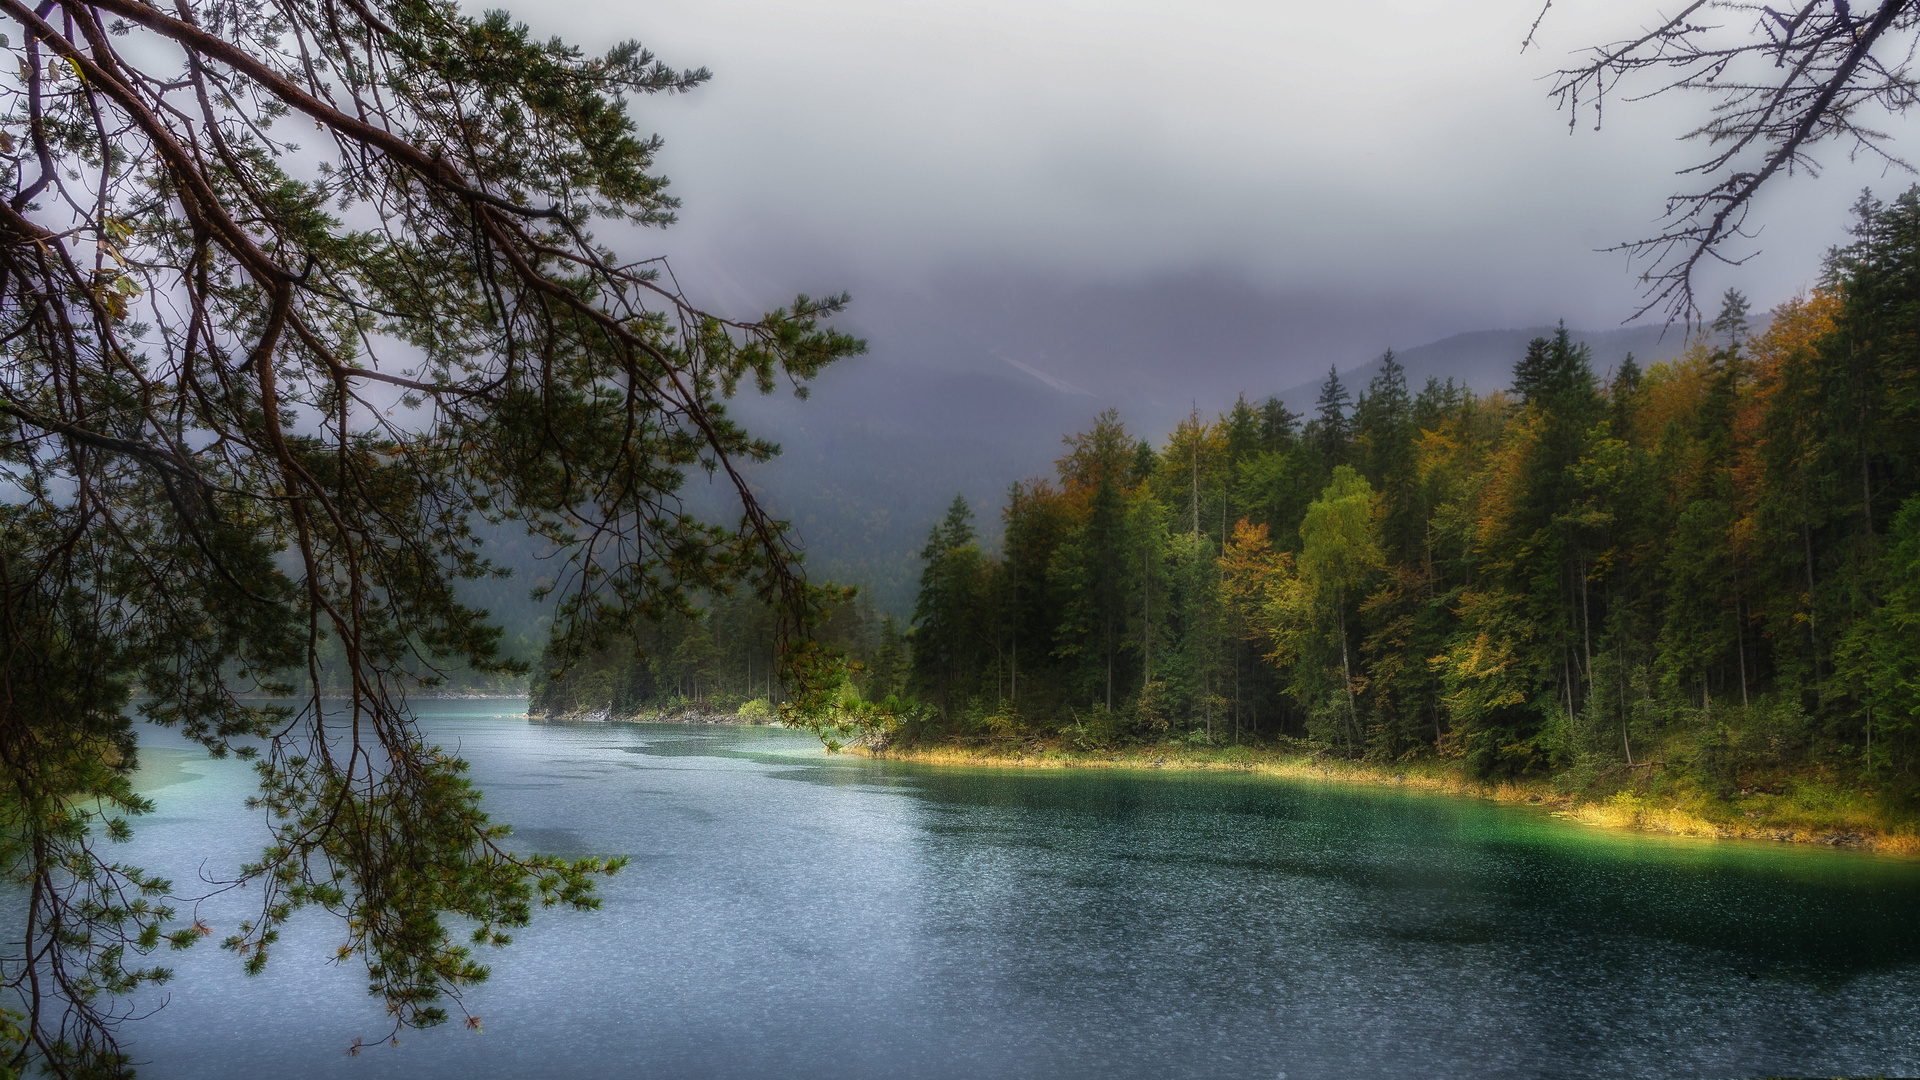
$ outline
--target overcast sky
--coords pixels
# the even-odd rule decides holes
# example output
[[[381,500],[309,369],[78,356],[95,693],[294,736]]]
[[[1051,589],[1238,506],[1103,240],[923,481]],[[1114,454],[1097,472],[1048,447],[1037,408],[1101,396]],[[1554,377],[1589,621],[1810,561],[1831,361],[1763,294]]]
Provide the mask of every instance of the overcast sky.
[[[695,301],[732,313],[763,310],[799,291],[851,290],[855,306],[841,324],[870,340],[871,355],[834,365],[810,401],[741,401],[752,429],[784,443],[787,454],[756,472],[771,505],[797,522],[818,574],[873,585],[883,605],[909,610],[917,544],[957,489],[989,526],[1007,482],[1047,472],[1061,437],[1112,404],[1134,431],[1157,439],[1191,408],[1212,414],[1242,392],[1258,399],[1454,333],[1566,323],[1588,333],[1613,328],[1636,308],[1638,266],[1593,249],[1650,233],[1681,168],[1704,149],[1676,139],[1705,116],[1706,100],[1612,102],[1603,131],[1570,127],[1547,94],[1551,74],[1584,47],[1632,34],[1657,11],[1642,0],[1557,0],[1532,49],[1520,51],[1540,0],[1311,4],[1282,0],[568,0],[512,9],[515,16],[592,50],[635,37],[676,67],[710,67],[715,79],[688,97],[635,101],[639,123],[667,140],[659,164],[684,202],[678,226],[640,239],[631,255],[667,254]],[[1699,282],[1707,303],[1735,284],[1763,310],[1812,284],[1862,185],[1890,192],[1908,184],[1826,150],[1826,176],[1776,181],[1756,209],[1761,255]],[[1480,389],[1499,387],[1504,357],[1481,357]]]
[[[512,9],[516,16],[592,49],[636,37],[674,66],[709,66],[716,78],[690,97],[635,102],[640,122],[668,140],[660,165],[685,201],[681,223],[661,242],[710,289],[729,273],[752,288],[928,279],[958,268],[1005,269],[1097,284],[1194,271],[1227,274],[1282,293],[1335,291],[1408,303],[1459,329],[1547,322],[1609,327],[1633,309],[1635,270],[1594,248],[1647,231],[1698,146],[1675,141],[1701,114],[1704,100],[1615,105],[1603,130],[1570,130],[1547,96],[1547,76],[1583,46],[1633,33],[1656,9],[1637,0],[1563,0],[1548,14],[1533,50],[1519,50],[1539,0],[1341,4],[1207,0],[688,0],[636,3],[582,1]],[[1786,179],[1766,195],[1760,257],[1724,278],[1767,306],[1806,286],[1862,184],[1891,189],[1908,181],[1847,162],[1836,148],[1822,180]]]

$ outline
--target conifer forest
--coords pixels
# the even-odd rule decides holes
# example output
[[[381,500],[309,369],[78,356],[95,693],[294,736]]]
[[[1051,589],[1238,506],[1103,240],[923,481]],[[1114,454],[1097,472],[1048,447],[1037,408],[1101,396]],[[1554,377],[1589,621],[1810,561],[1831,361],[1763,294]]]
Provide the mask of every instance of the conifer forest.
[[[1480,394],[1447,380],[1412,387],[1390,352],[1366,386],[1349,388],[1331,371],[1311,415],[1242,398],[1210,420],[1197,411],[1157,446],[1109,411],[1066,440],[1054,476],[1013,484],[995,521],[983,521],[959,496],[925,541],[918,599],[908,626],[854,599],[838,607],[823,635],[851,657],[837,708],[812,720],[875,746],[1024,744],[1087,751],[1141,744],[1281,744],[1377,762],[1455,758],[1479,778],[1680,776],[1710,794],[1807,771],[1911,798],[1920,746],[1920,189],[1885,203],[1862,197],[1851,237],[1829,254],[1818,287],[1761,318],[1732,290],[1677,361],[1596,371],[1584,346],[1563,329],[1515,356],[1510,389]],[[777,707],[782,690],[768,675],[774,628],[754,603],[730,598],[535,689],[535,709],[632,711],[690,698]]]

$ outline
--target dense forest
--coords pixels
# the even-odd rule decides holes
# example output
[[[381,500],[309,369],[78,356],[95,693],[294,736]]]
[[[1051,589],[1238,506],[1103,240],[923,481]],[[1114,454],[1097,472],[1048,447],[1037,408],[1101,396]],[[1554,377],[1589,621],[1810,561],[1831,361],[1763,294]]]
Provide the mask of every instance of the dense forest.
[[[1910,788],[1920,739],[1920,188],[1886,204],[1862,198],[1852,242],[1831,252],[1819,288],[1776,309],[1763,332],[1749,333],[1747,302],[1734,292],[1682,358],[1641,370],[1632,359],[1601,373],[1566,331],[1533,341],[1515,362],[1511,390],[1483,394],[1433,379],[1415,390],[1391,355],[1357,396],[1332,371],[1311,416],[1242,399],[1210,423],[1195,413],[1159,447],[1131,435],[1112,412],[1068,439],[1055,476],[1011,486],[997,551],[987,551],[963,498],[930,533],[910,630],[850,603],[827,630],[852,659],[842,702],[871,738],[907,744],[1027,740],[1089,750],[1142,742],[1304,742],[1326,752],[1385,762],[1430,755],[1463,759],[1476,775],[1595,774],[1667,764],[1727,791],[1770,770],[1815,768]],[[751,602],[725,601],[700,618],[613,646],[598,666],[537,689],[536,707],[638,710],[645,704],[718,695],[726,705],[779,692],[747,672],[773,645]]]
[[[1632,360],[1601,374],[1566,332],[1533,341],[1515,365],[1511,391],[1482,395],[1432,380],[1415,392],[1392,359],[1353,401],[1334,373],[1305,424],[1273,401],[1182,424],[1161,448],[1131,437],[1111,413],[1070,439],[1056,478],[1012,487],[1000,553],[983,553],[963,502],[932,533],[913,627],[913,690],[932,708],[908,714],[904,738],[1066,737],[1082,747],[1161,739],[1225,740],[1287,736],[1378,761],[1433,754],[1463,757],[1480,776],[1648,765],[1677,748],[1700,775],[1726,787],[1759,768],[1812,765],[1912,782],[1920,701],[1920,193],[1886,204],[1863,199],[1852,243],[1831,252],[1819,289],[1774,311],[1764,333],[1748,335],[1747,304],[1736,292],[1683,358],[1642,371]]]
[[[587,651],[586,659],[559,673],[550,649],[533,668],[529,710],[536,715],[603,714],[615,717],[687,713],[742,713],[751,718],[773,720],[781,706],[791,704],[792,691],[778,669],[780,635],[776,613],[759,598],[736,594],[712,598],[693,614],[644,623],[635,634],[615,637]],[[892,617],[881,617],[863,594],[830,606],[812,635],[844,659],[845,682],[832,697],[836,715],[867,701],[863,693],[885,696],[884,686],[903,691],[908,670],[907,639]]]

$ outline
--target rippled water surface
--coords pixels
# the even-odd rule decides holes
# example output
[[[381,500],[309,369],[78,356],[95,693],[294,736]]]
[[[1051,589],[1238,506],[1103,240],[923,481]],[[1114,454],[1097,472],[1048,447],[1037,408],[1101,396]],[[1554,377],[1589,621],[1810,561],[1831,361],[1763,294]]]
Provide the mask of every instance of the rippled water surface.
[[[484,1032],[448,1025],[347,1057],[349,1043],[387,1030],[358,963],[329,964],[340,930],[317,912],[297,919],[263,977],[242,978],[235,958],[209,945],[178,955],[165,1008],[125,1029],[147,1077],[1079,1077],[1558,1076],[1920,1073],[1920,863],[1758,843],[1692,841],[1591,831],[1528,810],[1403,792],[1208,774],[938,769],[824,756],[811,738],[772,729],[534,725],[509,714],[520,702],[449,702],[422,708],[431,739],[466,754],[497,818],[514,823],[516,844],[550,853],[632,856],[631,869],[606,883],[600,913],[542,912],[511,948],[487,954],[494,977],[467,998]],[[264,829],[241,805],[252,779],[244,763],[206,760],[163,732],[151,734],[139,781],[159,810],[141,822],[127,859],[172,876],[180,893],[258,853]],[[246,893],[210,899],[200,910],[221,937],[246,914]]]

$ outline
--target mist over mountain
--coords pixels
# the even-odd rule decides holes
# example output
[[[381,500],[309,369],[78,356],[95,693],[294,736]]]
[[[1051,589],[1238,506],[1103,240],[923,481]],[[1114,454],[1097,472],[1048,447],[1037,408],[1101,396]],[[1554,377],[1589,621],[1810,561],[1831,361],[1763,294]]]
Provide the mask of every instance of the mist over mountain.
[[[802,6],[735,0],[633,5],[585,0],[515,14],[595,50],[638,35],[671,66],[708,65],[716,78],[694,93],[634,105],[665,143],[659,164],[685,202],[672,230],[604,231],[634,258],[666,257],[703,310],[752,317],[804,292],[852,291],[854,307],[837,323],[869,340],[872,352],[826,372],[810,400],[740,398],[732,408],[750,430],[784,445],[782,459],[749,471],[768,504],[793,521],[815,576],[869,583],[883,608],[906,612],[925,530],[958,490],[973,501],[989,540],[1008,483],[1051,472],[1062,438],[1113,406],[1133,432],[1157,440],[1193,408],[1212,416],[1243,393],[1310,407],[1330,364],[1358,394],[1386,348],[1398,349],[1414,381],[1452,376],[1480,390],[1502,387],[1527,340],[1561,318],[1583,331],[1602,373],[1630,351],[1648,362],[1679,352],[1681,339],[1654,326],[1616,329],[1641,302],[1640,265],[1594,253],[1645,233],[1696,148],[1678,139],[1699,122],[1684,102],[1645,101],[1574,137],[1540,79],[1574,51],[1631,30],[1633,18],[1604,3],[1552,13],[1494,5],[1404,5],[1378,27],[1334,5],[1138,4],[1102,12],[1096,34],[1073,4],[884,3],[849,0]],[[1817,187],[1812,174],[1775,180],[1759,207],[1767,224],[1763,257],[1702,270],[1701,296],[1738,284],[1763,309],[1809,287],[1860,186],[1888,184],[1881,161],[1832,156]],[[732,520],[729,493],[692,478],[692,508]]]
[[[1276,395],[1297,413],[1310,414],[1331,364],[1355,398],[1364,392],[1386,348],[1393,348],[1416,391],[1428,378],[1453,379],[1481,393],[1506,388],[1529,340],[1554,333],[1551,325],[1449,332],[1446,317],[1410,304],[1270,291],[1226,275],[1191,274],[1131,282],[1062,284],[974,272],[910,283],[857,282],[854,306],[838,323],[869,341],[869,354],[832,365],[812,384],[809,396],[743,394],[728,407],[750,432],[781,444],[779,458],[742,469],[761,501],[792,525],[813,579],[863,586],[875,607],[905,619],[912,614],[925,535],[958,492],[971,502],[984,543],[996,545],[1007,488],[1013,483],[1052,474],[1065,437],[1086,428],[1103,409],[1116,408],[1130,433],[1159,443],[1194,409],[1210,420],[1243,394],[1254,403]],[[527,589],[558,572],[550,554],[503,532],[489,547],[515,577],[471,586],[472,597],[505,621],[515,654],[535,653],[549,605],[526,600]],[[1591,350],[1593,369],[1604,377],[1631,352],[1643,366],[1680,355],[1687,339],[1681,329],[1652,325],[1573,332]],[[685,491],[690,509],[713,520],[732,521],[738,512],[727,480],[693,474]],[[763,286],[726,299],[735,307],[771,306]]]
[[[994,542],[1005,491],[1013,482],[1051,474],[1065,436],[1087,427],[1102,409],[1116,408],[1129,431],[1159,443],[1192,409],[1211,419],[1243,393],[1253,402],[1275,394],[1298,412],[1310,411],[1331,364],[1355,396],[1364,390],[1386,348],[1394,347],[1416,390],[1429,377],[1454,379],[1481,392],[1504,388],[1529,339],[1553,333],[1551,325],[1445,334],[1441,315],[1338,298],[1265,292],[1244,282],[1193,275],[1144,282],[1062,288],[988,277],[952,278],[925,287],[862,290],[846,326],[869,339],[870,354],[831,367],[813,386],[809,399],[741,397],[732,408],[749,430],[782,444],[781,457],[745,471],[762,500],[793,525],[815,579],[866,585],[876,607],[903,617],[911,613],[918,572],[917,551],[957,491],[969,498],[983,539]],[[1631,352],[1643,365],[1679,355],[1686,335],[1655,325],[1574,334],[1591,347],[1595,372],[1606,373]],[[726,513],[723,486],[701,479],[688,494],[705,513]]]

